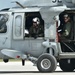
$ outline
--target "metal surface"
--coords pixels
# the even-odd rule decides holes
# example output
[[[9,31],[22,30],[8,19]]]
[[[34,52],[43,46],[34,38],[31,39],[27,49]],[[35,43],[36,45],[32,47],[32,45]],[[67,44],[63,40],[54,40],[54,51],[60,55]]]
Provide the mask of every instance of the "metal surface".
[[[51,65],[51,63],[49,59],[43,59],[41,62],[41,64],[42,68],[47,69],[49,69]]]

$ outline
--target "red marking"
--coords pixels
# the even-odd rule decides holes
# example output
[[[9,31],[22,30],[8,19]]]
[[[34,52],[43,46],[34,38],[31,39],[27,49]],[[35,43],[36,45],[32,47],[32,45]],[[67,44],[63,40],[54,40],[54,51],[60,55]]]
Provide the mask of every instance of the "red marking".
[[[20,58],[20,56],[16,56],[16,58]]]

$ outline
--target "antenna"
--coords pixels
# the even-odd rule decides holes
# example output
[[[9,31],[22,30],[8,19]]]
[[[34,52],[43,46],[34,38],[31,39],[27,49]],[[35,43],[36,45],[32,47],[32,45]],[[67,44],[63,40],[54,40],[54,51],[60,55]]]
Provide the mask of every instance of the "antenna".
[[[15,3],[21,7],[21,8],[25,8],[22,4],[17,1],[15,1],[11,3]]]

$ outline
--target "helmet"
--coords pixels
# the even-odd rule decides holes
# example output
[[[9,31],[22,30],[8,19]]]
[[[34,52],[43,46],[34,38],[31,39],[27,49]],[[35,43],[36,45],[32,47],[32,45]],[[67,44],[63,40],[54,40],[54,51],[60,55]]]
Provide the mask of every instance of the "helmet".
[[[70,17],[67,13],[66,15],[65,13],[64,18],[67,17],[67,18]]]
[[[38,17],[34,17],[36,18],[33,18],[33,22],[37,22],[35,23],[40,24],[40,21]]]

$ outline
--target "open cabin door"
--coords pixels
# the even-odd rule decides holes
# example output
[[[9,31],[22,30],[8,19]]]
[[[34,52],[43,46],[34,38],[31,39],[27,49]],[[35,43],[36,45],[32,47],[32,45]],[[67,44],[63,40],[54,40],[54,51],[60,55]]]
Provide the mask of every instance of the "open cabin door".
[[[18,40],[16,39],[22,40],[24,37],[24,13],[14,13],[13,28],[13,39]]]

